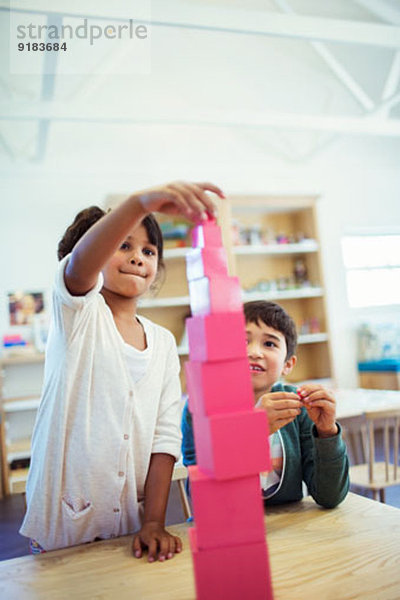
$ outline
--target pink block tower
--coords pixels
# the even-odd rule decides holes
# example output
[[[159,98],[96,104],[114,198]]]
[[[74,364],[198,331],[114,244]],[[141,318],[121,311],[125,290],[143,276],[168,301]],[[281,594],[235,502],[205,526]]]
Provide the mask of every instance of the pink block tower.
[[[187,254],[187,269],[192,317],[187,320],[190,360],[185,364],[190,411],[192,412],[197,465],[189,468],[195,525],[189,532],[198,600],[214,600],[226,597],[232,600],[271,600],[273,596],[264,525],[264,514],[261,495],[259,473],[271,469],[269,450],[267,420],[265,411],[255,409],[246,349],[245,326],[239,280],[228,275],[226,252],[222,245],[221,231],[215,221],[211,219],[193,229],[193,249]]]

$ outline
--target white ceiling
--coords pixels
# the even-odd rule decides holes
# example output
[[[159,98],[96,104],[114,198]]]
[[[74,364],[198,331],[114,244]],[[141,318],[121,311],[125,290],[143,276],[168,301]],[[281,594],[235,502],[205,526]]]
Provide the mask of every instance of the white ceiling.
[[[151,67],[147,73],[127,73],[130,57],[125,46],[106,43],[101,46],[101,53],[93,56],[86,42],[82,42],[74,60],[60,54],[56,72],[45,75],[40,71],[36,74],[10,74],[9,58],[10,30],[8,11],[0,11],[0,50],[3,66],[0,81],[0,156],[4,165],[34,162],[51,165],[60,161],[78,168],[90,161],[103,160],[107,155],[119,160],[129,157],[145,162],[161,160],[170,153],[172,145],[181,145],[183,155],[194,144],[198,153],[206,154],[211,145],[221,153],[234,153],[238,135],[244,144],[263,145],[264,152],[271,149],[290,161],[305,160],[322,149],[334,136],[367,135],[389,140],[400,138],[400,0],[197,0],[175,1],[151,0],[152,19],[158,23],[150,26]],[[132,14],[132,2],[37,0],[12,0],[11,5],[24,12],[13,12],[19,23],[47,22],[47,14],[64,13],[63,23],[77,23],[75,15],[86,15],[96,24],[96,17],[125,19]],[[92,75],[100,56],[100,74]],[[39,17],[31,11],[44,11]]]

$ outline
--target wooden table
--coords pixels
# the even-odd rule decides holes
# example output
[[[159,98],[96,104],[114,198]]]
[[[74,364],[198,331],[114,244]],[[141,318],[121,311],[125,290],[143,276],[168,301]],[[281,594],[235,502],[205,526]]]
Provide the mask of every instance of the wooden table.
[[[345,501],[334,510],[321,509],[309,497],[298,503],[268,509],[266,518],[275,600],[348,600],[352,599],[375,600],[399,600],[400,593],[400,510],[350,493]],[[187,524],[168,528],[183,538],[184,552],[165,563],[148,564],[145,559],[134,559],[130,553],[131,536],[89,544],[36,556],[29,556],[0,562],[0,597],[6,600],[148,600],[194,600],[195,596],[190,550],[188,546]]]
[[[376,390],[371,390],[360,388],[355,389],[340,389],[334,390],[334,393],[337,405],[337,419],[340,421],[344,419],[356,417],[360,416],[368,410],[381,410],[389,408],[400,408],[400,391]]]

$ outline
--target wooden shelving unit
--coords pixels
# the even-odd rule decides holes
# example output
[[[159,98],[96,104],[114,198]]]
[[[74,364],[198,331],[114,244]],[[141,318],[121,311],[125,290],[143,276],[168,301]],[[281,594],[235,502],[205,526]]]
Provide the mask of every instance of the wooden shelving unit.
[[[40,401],[40,390],[42,382],[44,361],[44,355],[36,353],[21,353],[0,358],[0,476],[0,496],[4,494],[24,492],[29,468],[11,468],[13,462],[30,458],[31,436],[33,424]]]
[[[297,355],[299,361],[288,379],[293,382],[309,380],[332,378],[332,369],[328,323],[326,312],[324,282],[320,252],[320,245],[316,212],[317,196],[259,196],[230,196],[232,215],[242,226],[250,228],[256,225],[263,235],[269,238],[269,243],[264,245],[254,245],[233,248],[235,263],[235,273],[239,278],[244,289],[254,289],[260,281],[285,279],[289,281],[293,279],[295,261],[300,259],[305,266],[309,283],[301,287],[293,287],[289,285],[286,289],[275,291],[256,291],[246,292],[244,296],[245,300],[265,299],[275,301],[282,305],[293,318],[299,333]],[[317,330],[302,332],[300,327],[311,321],[316,325]],[[282,236],[294,241],[287,243],[270,243],[275,236]]]
[[[319,330],[300,334],[298,342],[298,362],[290,378],[292,382],[313,379],[332,378],[328,324],[326,316],[324,284],[320,256],[320,250],[316,214],[316,196],[231,196],[227,201],[219,203],[219,221],[228,255],[230,275],[238,275],[243,287],[243,301],[266,299],[278,302],[292,315],[298,327],[307,320],[314,319],[319,323]],[[179,345],[184,331],[184,319],[190,312],[189,294],[186,278],[185,256],[189,248],[174,248],[165,251],[166,279],[158,297],[143,300],[140,305],[140,313],[171,330],[175,335],[182,360],[186,359],[188,347]],[[261,231],[273,230],[293,238],[302,233],[302,241],[280,244],[276,243],[249,245],[233,245],[231,230],[232,218],[239,219],[242,224],[249,227],[257,224]],[[246,291],[254,287],[262,279],[268,280],[292,276],[294,261],[300,257],[306,265],[310,285],[295,288]]]

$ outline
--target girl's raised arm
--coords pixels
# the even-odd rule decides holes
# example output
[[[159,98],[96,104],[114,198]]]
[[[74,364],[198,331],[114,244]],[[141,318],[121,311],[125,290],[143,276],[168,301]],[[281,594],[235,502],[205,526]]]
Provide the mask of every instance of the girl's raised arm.
[[[206,217],[206,211],[214,215],[215,205],[205,191],[213,192],[224,199],[224,194],[218,187],[210,183],[190,183],[178,181],[165,185],[148,189],[133,194],[119,206],[103,217],[88,230],[77,243],[72,252],[70,260],[66,268],[64,277],[66,286],[72,295],[85,295],[96,283],[98,275],[108,261],[116,251],[120,245],[135,226],[139,226],[144,217],[151,212],[160,212],[170,215],[181,215],[194,222]]]

